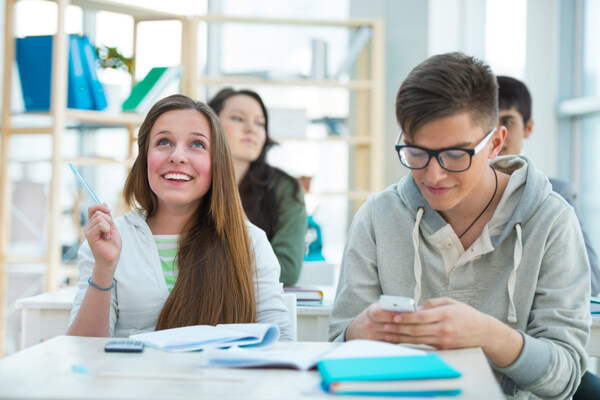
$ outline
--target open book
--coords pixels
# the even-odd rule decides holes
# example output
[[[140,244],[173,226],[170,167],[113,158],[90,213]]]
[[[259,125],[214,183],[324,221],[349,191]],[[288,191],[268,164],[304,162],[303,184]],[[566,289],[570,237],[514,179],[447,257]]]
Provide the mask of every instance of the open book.
[[[189,326],[131,335],[130,338],[141,341],[149,347],[172,352],[181,352],[236,346],[243,346],[266,347],[276,342],[279,337],[279,329],[277,325],[260,323],[243,323],[241,324],[221,324],[216,326],[204,325]]]
[[[206,358],[209,366],[230,367],[284,367],[307,370],[316,366],[319,361],[327,359],[344,359],[360,357],[419,356],[428,354],[425,351],[408,347],[378,341],[362,340],[351,340],[325,353],[294,350],[281,351],[273,350],[256,351],[252,349],[240,348],[231,348],[226,350],[218,349],[209,349],[206,353]]]

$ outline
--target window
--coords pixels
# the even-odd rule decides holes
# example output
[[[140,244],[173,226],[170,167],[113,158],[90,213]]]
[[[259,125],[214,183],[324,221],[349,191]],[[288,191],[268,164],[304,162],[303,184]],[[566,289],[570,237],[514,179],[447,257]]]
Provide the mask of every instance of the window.
[[[600,181],[596,172],[600,170],[600,160],[597,155],[600,143],[600,27],[597,23],[597,18],[600,13],[600,2],[592,0],[565,2],[561,15],[561,33],[570,39],[561,50],[561,80],[566,83],[562,89],[559,113],[561,118],[561,136],[566,148],[570,149],[562,159],[570,174],[570,180],[576,184],[578,191],[578,210],[585,229],[590,236],[592,245],[597,252],[600,250],[600,191]]]

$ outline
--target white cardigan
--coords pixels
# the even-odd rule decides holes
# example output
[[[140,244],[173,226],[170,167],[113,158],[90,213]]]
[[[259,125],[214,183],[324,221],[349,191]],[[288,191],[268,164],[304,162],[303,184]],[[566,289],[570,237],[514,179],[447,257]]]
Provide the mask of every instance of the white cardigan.
[[[161,310],[169,294],[166,284],[154,238],[145,220],[144,214],[139,211],[132,211],[127,214],[114,220],[121,236],[123,245],[119,261],[113,279],[114,287],[111,292],[110,327],[110,336],[127,337],[132,334],[154,330]],[[291,340],[291,324],[283,298],[283,290],[279,281],[280,267],[276,257],[263,231],[247,221],[248,232],[254,247],[257,270],[254,280],[256,299],[256,322],[277,324],[280,329],[280,340]],[[92,273],[95,261],[87,241],[81,245],[78,253],[79,265],[79,289],[76,295],[69,325],[73,322],[88,288],[88,280]]]

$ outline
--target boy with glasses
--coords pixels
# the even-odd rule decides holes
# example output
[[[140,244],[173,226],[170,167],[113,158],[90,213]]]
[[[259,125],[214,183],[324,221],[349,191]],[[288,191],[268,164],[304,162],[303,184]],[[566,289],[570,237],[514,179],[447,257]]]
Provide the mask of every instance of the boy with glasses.
[[[336,297],[330,320],[331,340],[371,339],[400,343],[428,344],[441,349],[481,347],[488,358],[505,394],[519,398],[564,398],[572,396],[586,367],[585,347],[589,337],[589,270],[582,237],[575,214],[565,201],[553,192],[546,178],[525,157],[505,157],[495,160],[503,145],[507,128],[496,126],[498,118],[497,82],[488,65],[458,52],[430,57],[414,69],[399,88],[396,104],[396,115],[401,129],[396,146],[401,163],[412,171],[397,184],[370,197],[357,213],[348,234]],[[378,302],[381,294],[412,297],[418,311],[401,313],[383,310]]]

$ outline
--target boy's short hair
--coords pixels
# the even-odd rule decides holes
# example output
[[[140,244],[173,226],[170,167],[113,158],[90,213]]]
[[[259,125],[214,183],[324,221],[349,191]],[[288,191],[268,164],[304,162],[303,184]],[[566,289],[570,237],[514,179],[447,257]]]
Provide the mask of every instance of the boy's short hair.
[[[507,76],[498,76],[497,78],[499,90],[498,94],[499,102],[499,108],[502,110],[507,110],[514,107],[521,115],[523,119],[523,123],[525,124],[531,119],[532,101],[530,92],[524,83],[514,78]]]
[[[459,52],[431,56],[412,70],[402,84],[398,92],[396,102],[396,117],[402,131],[407,135],[411,136],[426,124],[441,119],[465,112],[469,113],[474,123],[480,125],[487,131],[496,126],[498,118],[498,87],[496,78],[488,65],[473,57],[467,56]]]

